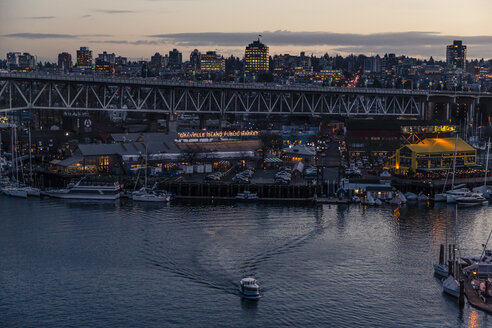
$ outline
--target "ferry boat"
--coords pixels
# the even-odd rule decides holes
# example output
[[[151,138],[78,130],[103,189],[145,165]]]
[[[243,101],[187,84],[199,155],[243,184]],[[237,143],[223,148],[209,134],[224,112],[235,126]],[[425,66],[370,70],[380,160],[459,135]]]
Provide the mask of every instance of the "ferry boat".
[[[257,201],[259,198],[256,193],[252,193],[249,191],[245,191],[241,193],[238,193],[235,197],[236,200],[241,201]]]
[[[51,197],[66,199],[96,200],[114,200],[120,198],[120,186],[117,182],[106,184],[100,183],[96,183],[92,184],[83,182],[83,179],[74,184],[69,184],[67,188],[49,190],[43,193],[44,194]]]
[[[259,293],[260,288],[256,280],[257,279],[255,279],[251,277],[246,277],[248,278],[243,278],[240,282],[239,290],[243,298],[247,299],[256,300],[260,299],[260,291]]]

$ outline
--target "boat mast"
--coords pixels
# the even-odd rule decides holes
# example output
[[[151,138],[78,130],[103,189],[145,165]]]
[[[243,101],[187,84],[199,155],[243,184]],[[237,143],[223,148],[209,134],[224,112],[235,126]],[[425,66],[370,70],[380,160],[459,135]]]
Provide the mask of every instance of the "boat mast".
[[[458,135],[457,133],[456,138],[455,147],[453,163],[453,169],[452,182],[452,186],[451,190],[454,190],[454,188],[455,173],[456,163],[457,150],[458,142]]]
[[[147,146],[148,145],[144,144],[145,148],[146,159],[145,166],[145,183],[144,187],[147,188],[147,175],[148,163],[148,159]]]
[[[487,145],[486,163],[485,175],[484,180],[484,187],[486,188],[488,172],[489,156],[490,147],[491,147],[490,141],[490,137],[489,137]]]
[[[32,164],[32,158],[31,133],[30,124],[28,129],[29,143],[29,166],[30,174],[29,172],[30,180],[30,185],[33,186],[33,181]]]
[[[483,247],[483,249],[480,259],[482,259],[485,253],[486,249],[487,246],[492,234],[492,229],[490,232],[487,240]]]

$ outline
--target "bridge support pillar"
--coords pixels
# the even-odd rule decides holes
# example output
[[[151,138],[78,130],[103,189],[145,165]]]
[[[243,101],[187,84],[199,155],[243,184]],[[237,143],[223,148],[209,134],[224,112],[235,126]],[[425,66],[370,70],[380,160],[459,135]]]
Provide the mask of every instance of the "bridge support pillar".
[[[170,114],[167,119],[167,133],[169,134],[173,134],[177,133],[177,119],[174,114]]]
[[[200,123],[199,124],[199,128],[202,130],[207,128],[207,124],[206,123],[207,119],[205,115],[200,115],[199,118]]]

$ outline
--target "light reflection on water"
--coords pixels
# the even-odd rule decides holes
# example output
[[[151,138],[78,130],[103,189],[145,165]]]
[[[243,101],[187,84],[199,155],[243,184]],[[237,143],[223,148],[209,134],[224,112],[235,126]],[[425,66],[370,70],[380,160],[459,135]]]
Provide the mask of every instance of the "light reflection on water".
[[[454,206],[417,204],[402,207],[324,206],[319,207],[269,204],[221,204],[177,203],[168,205],[134,204],[130,201],[114,202],[68,202],[46,199],[18,200],[0,196],[0,326],[81,326],[136,326],[194,327],[203,326],[327,327],[488,327],[489,316],[468,306],[460,310],[455,300],[442,294],[441,282],[432,275],[432,265],[437,260],[440,243],[456,241],[464,254],[478,253],[491,228],[489,207],[461,209],[456,222]],[[240,279],[249,275],[255,276],[261,284],[263,297],[258,303],[241,300],[236,287]]]

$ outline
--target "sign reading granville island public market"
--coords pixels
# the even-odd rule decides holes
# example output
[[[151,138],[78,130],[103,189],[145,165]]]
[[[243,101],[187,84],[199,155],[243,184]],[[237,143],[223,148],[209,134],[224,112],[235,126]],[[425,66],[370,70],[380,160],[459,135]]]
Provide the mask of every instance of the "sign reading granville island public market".
[[[178,137],[181,139],[196,138],[211,138],[234,137],[253,137],[259,135],[259,131],[208,131],[206,132],[186,132],[178,133]]]

